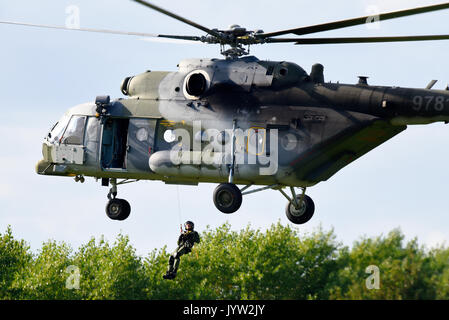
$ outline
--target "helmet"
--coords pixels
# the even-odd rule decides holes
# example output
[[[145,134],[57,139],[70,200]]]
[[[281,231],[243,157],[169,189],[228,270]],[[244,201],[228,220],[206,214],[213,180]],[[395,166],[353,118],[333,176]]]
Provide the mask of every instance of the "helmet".
[[[193,230],[194,228],[194,223],[191,221],[186,221],[185,223],[185,227],[187,230],[191,230],[189,229]],[[190,225],[190,229],[189,227]]]

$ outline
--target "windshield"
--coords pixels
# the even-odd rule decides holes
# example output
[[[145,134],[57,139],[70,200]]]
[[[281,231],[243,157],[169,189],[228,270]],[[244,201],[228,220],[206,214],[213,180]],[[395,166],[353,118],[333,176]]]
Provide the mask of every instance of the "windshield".
[[[72,117],[62,137],[63,138],[59,140],[64,144],[68,144],[79,145],[83,143],[85,124],[86,116],[72,116]]]
[[[65,128],[67,125],[69,118],[68,116],[63,116],[53,127],[49,133],[48,136],[48,140],[51,144],[52,143],[58,142],[63,133]]]

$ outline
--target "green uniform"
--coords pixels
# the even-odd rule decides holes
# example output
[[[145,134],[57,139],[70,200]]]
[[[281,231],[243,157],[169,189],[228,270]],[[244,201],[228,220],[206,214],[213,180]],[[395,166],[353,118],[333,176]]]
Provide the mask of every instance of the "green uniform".
[[[199,234],[195,231],[189,231],[187,230],[179,236],[177,244],[179,244],[177,248],[169,258],[169,262],[168,273],[176,275],[180,262],[180,258],[182,255],[190,253],[194,244],[200,242]]]

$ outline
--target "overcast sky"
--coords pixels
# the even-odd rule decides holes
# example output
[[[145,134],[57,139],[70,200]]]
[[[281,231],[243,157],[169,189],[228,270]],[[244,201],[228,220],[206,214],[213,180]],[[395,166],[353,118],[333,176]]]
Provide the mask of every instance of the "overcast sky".
[[[219,57],[219,47],[210,45],[176,44],[145,41],[137,37],[97,34],[0,25],[2,43],[0,53],[0,71],[1,114],[0,121],[0,233],[10,224],[16,236],[29,242],[35,251],[48,238],[67,242],[76,248],[94,236],[113,240],[119,232],[129,235],[132,243],[141,255],[166,244],[171,251],[176,243],[180,220],[193,220],[200,231],[208,225],[215,227],[227,221],[237,230],[250,225],[263,229],[278,221],[289,224],[285,214],[286,199],[278,192],[272,190],[245,196],[240,210],[232,215],[223,215],[215,207],[211,198],[216,184],[203,184],[197,187],[165,185],[161,182],[142,182],[119,187],[119,197],[127,199],[132,205],[131,217],[124,222],[113,221],[106,217],[104,209],[108,190],[90,177],[82,185],[69,178],[39,176],[34,172],[35,163],[42,158],[41,150],[42,140],[48,130],[70,106],[94,100],[95,96],[107,94],[114,98],[123,97],[118,87],[123,78],[149,70],[175,71],[179,61],[185,58]],[[329,180],[307,190],[316,205],[315,215],[309,223],[298,228],[307,233],[322,225],[325,230],[334,228],[339,240],[348,246],[362,235],[375,236],[399,227],[409,239],[417,236],[421,243],[430,246],[449,240],[448,188],[449,176],[449,126],[442,124],[412,127],[342,170]],[[369,84],[424,88],[432,78],[440,80],[434,88],[443,89],[449,81],[449,41],[438,42],[307,46],[301,47],[288,44],[276,44],[252,47],[252,53],[260,59],[296,62],[309,72],[314,63],[321,62],[325,67],[326,81],[356,83],[358,74],[369,76]],[[438,3],[443,1],[348,0],[344,1],[249,1],[159,0],[155,3],[210,28],[224,28],[236,23],[251,29],[262,29],[267,32],[372,14],[374,9],[382,12]],[[203,35],[202,32],[127,0],[64,1],[58,0],[0,0],[0,20],[57,25],[65,25],[71,6],[78,7],[81,27],[104,28],[117,30],[172,34]],[[449,34],[449,10],[383,22],[377,28],[362,26],[324,33],[315,36],[368,36]]]

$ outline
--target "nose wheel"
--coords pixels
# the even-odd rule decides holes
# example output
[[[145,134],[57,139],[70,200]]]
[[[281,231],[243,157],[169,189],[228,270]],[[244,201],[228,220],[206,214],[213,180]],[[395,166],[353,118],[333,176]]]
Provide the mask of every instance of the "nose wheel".
[[[119,183],[117,183],[117,179],[111,177],[110,182],[112,186],[107,196],[109,200],[107,203],[105,208],[106,214],[110,219],[122,221],[128,218],[130,214],[131,210],[131,206],[127,200],[123,199],[116,198],[117,194],[117,185],[119,184],[128,183],[126,180]],[[135,181],[128,181],[133,182]]]
[[[131,211],[131,208],[129,202],[123,199],[115,198],[110,200],[109,200],[106,206],[106,213],[109,218],[113,220],[117,220],[121,221],[127,219]]]

